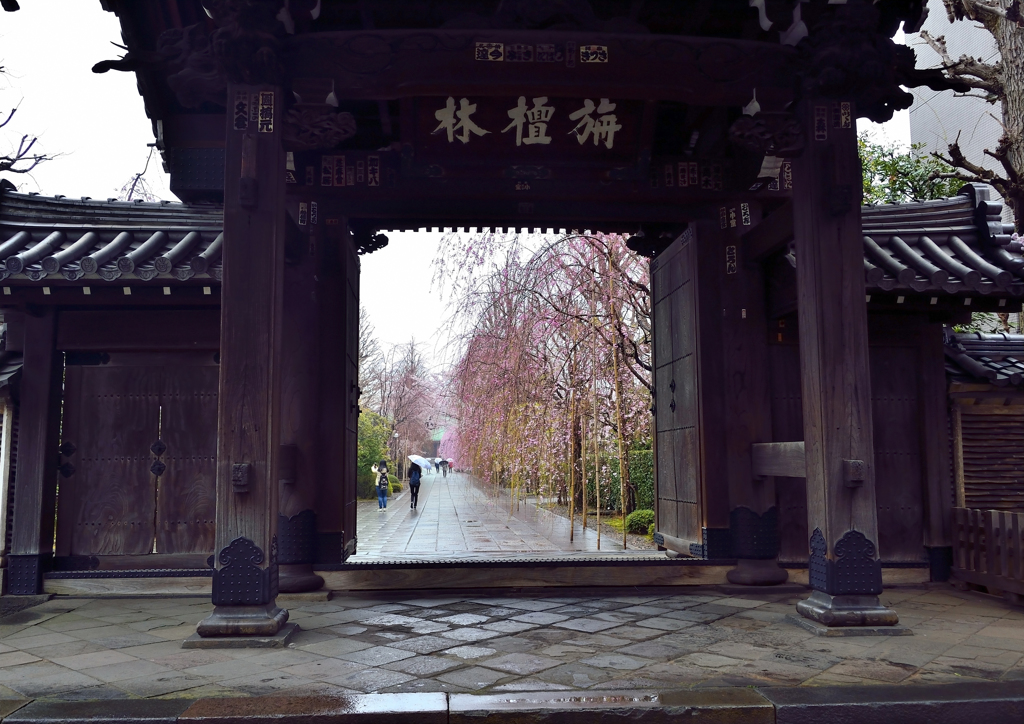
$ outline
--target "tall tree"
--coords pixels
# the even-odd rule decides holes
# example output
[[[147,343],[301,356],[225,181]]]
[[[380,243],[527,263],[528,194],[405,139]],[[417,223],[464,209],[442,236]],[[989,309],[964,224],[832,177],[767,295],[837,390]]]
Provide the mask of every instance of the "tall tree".
[[[992,104],[999,105],[1003,132],[994,149],[985,149],[985,154],[998,161],[1001,171],[995,171],[982,166],[979,159],[967,159],[956,140],[949,144],[947,156],[936,152],[936,156],[953,167],[950,171],[935,174],[937,178],[957,179],[966,182],[981,182],[991,184],[1006,200],[1014,213],[1018,232],[1024,230],[1024,114],[1024,14],[1020,0],[942,0],[950,22],[968,21],[980,24],[977,32],[988,32],[994,40],[1000,58],[992,63],[965,54],[954,60],[949,53],[945,37],[922,32],[921,37],[942,59],[941,69],[948,78],[961,82]]]

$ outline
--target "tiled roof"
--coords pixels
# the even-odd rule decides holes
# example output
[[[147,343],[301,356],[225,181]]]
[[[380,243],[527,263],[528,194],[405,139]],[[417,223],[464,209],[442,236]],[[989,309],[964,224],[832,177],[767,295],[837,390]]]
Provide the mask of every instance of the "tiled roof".
[[[7,192],[0,194],[0,280],[36,282],[53,278],[71,281],[134,279],[145,281],[158,280],[221,279],[222,209],[215,207],[196,207],[170,203],[135,203],[114,201],[72,200],[61,197],[52,198]]]
[[[866,283],[868,290],[903,290],[920,293],[993,295],[1007,297],[1024,297],[1024,261],[1021,257],[1021,244],[1011,240],[1012,226],[1002,224],[1002,203],[991,200],[988,186],[970,183],[956,197],[928,202],[862,207]]]
[[[1024,335],[1014,334],[955,333],[947,329],[944,338],[947,376],[962,381],[981,381],[1000,387],[1013,386],[1018,387],[1024,384]]]

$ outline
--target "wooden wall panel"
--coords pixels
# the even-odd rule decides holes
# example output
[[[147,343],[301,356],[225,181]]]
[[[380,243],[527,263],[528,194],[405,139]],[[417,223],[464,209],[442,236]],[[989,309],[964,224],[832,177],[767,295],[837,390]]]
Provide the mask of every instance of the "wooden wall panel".
[[[876,497],[879,545],[884,561],[921,561],[926,559],[923,543],[923,471],[921,457],[921,424],[919,418],[918,379],[920,375],[919,349],[915,346],[872,346],[870,355],[876,475]]]
[[[1015,412],[1009,412],[1002,406],[977,404],[960,406],[965,504],[968,509],[1000,510],[1024,512],[1024,413],[1019,406]]]

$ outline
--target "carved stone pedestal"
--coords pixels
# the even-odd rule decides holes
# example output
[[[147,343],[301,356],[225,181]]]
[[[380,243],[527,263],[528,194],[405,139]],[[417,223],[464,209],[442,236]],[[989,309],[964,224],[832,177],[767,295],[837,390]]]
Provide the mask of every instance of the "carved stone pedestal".
[[[799,615],[789,615],[787,620],[819,636],[832,637],[863,636],[891,636],[912,635],[912,630],[899,624],[896,612],[880,604],[877,595],[832,595],[814,590],[809,598],[796,604]]]
[[[736,567],[727,572],[726,576],[730,583],[742,585],[761,586],[778,585],[786,582],[788,578],[788,572],[779,566],[777,560],[773,559],[762,560],[754,559],[738,559]]]
[[[843,626],[895,626],[899,620],[896,612],[881,605],[877,596],[871,595],[833,595],[820,591],[813,591],[809,598],[797,604],[797,611],[803,616],[830,627]]]
[[[218,605],[211,614],[200,622],[197,627],[197,633],[202,637],[230,636],[235,637],[253,636],[258,637],[274,636],[288,620],[289,615],[288,611],[280,608],[273,601],[262,605]]]

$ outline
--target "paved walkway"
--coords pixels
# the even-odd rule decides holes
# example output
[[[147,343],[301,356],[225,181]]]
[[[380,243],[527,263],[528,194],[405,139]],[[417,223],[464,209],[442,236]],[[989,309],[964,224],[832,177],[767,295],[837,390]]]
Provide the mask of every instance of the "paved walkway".
[[[468,474],[453,473],[445,477],[437,473],[424,476],[416,511],[410,509],[410,494],[407,487],[390,501],[385,512],[379,512],[376,501],[359,502],[357,515],[358,553],[351,561],[429,559],[486,555],[490,558],[528,554],[554,554],[598,551],[596,530],[584,529],[577,518],[572,543],[569,539],[570,523],[565,518],[538,507],[531,501],[523,501],[513,510],[507,490],[497,496]],[[602,535],[600,553],[623,552],[621,541],[607,535]],[[651,555],[653,551],[626,551],[627,554]]]
[[[208,599],[56,599],[0,620],[0,698],[102,699],[136,697],[188,698],[282,694],[302,696],[354,692],[500,692],[568,690],[623,690],[764,685],[903,684],[1024,680],[1024,612],[989,596],[935,587],[890,589],[882,597],[914,632],[913,636],[822,639],[785,620],[802,594],[775,592],[726,593],[713,590],[629,592],[552,592],[526,597],[459,595],[340,596],[327,602],[290,604],[291,618],[303,629],[288,649],[182,650],[181,642],[211,609]]]

